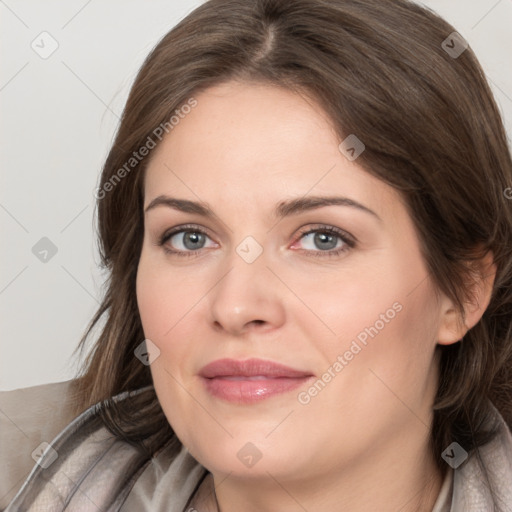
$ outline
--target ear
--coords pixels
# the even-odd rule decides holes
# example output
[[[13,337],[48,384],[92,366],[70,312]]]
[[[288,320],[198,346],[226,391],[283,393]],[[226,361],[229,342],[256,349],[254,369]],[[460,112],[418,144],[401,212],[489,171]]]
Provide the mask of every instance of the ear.
[[[460,313],[456,310],[455,305],[450,299],[443,294],[441,301],[440,313],[441,317],[437,338],[438,344],[445,345],[452,344],[462,339],[467,332],[478,323],[490,303],[492,291],[496,273],[496,266],[494,262],[493,253],[489,250],[482,258],[473,262],[474,270],[472,274],[473,281],[469,284],[468,294],[468,299],[464,304],[464,308],[465,318],[463,319]]]

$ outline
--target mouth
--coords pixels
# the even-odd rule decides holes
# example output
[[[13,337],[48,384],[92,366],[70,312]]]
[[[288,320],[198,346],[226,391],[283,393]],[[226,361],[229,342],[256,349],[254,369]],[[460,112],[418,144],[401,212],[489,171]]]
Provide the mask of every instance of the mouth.
[[[202,368],[199,374],[208,392],[213,396],[232,403],[247,404],[262,400],[291,391],[302,385],[314,376],[311,372],[297,369],[267,360],[257,359],[252,359],[241,361],[230,359],[222,359],[213,362]]]

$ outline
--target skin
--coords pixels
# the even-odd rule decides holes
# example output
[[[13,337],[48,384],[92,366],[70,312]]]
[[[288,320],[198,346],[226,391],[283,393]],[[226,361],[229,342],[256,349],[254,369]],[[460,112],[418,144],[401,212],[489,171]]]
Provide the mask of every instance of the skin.
[[[398,192],[349,161],[338,149],[340,141],[322,110],[310,99],[270,85],[228,82],[196,95],[198,105],[172,130],[152,154],[145,179],[145,208],[160,194],[207,203],[216,215],[212,219],[160,205],[145,212],[145,233],[137,277],[137,299],[145,334],[161,351],[150,367],[157,394],[170,425],[191,454],[213,474],[220,511],[235,511],[370,510],[393,511],[431,510],[443,481],[428,448],[433,403],[438,378],[437,345],[455,343],[480,318],[487,305],[491,282],[476,289],[477,303],[468,306],[466,324],[461,323],[450,300],[435,289],[422,258],[415,228]],[[299,403],[297,390],[247,405],[226,402],[209,394],[197,374],[204,365],[220,358],[248,359],[256,356],[308,371],[319,379],[365,328],[371,326],[397,302],[403,307],[308,404]],[[348,197],[372,210],[377,216],[349,206],[328,206],[278,219],[271,214],[278,203],[295,198],[332,195]],[[341,228],[357,240],[356,246],[332,257],[304,231],[328,226]],[[167,230],[183,224],[192,224],[208,233],[200,250],[185,247],[183,232],[166,241],[166,247],[193,254],[190,258],[167,254],[157,241]],[[256,239],[264,252],[249,264],[235,250],[248,235]],[[236,454],[249,441],[261,451],[261,458],[253,467],[245,467]],[[334,235],[336,249],[345,244]]]

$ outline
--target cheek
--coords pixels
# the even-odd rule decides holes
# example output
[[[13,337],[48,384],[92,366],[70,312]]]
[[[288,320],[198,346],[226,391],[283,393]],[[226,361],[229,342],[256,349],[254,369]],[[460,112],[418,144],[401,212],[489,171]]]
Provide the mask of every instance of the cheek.
[[[183,387],[190,372],[187,367],[187,344],[182,341],[188,337],[182,330],[188,323],[179,320],[185,315],[183,294],[176,293],[176,287],[170,280],[169,273],[165,273],[155,265],[147,264],[148,260],[142,253],[137,274],[136,289],[138,306],[145,337],[153,342],[159,349],[158,357],[149,365],[156,393],[167,420],[183,443],[188,446],[192,444],[195,437],[193,424],[190,420],[194,413],[188,411],[191,405],[190,398],[183,391]]]
[[[280,274],[285,282],[292,282],[294,294],[301,300],[290,299],[286,306],[293,322],[307,330],[309,339],[314,341],[318,348],[337,354],[341,350],[348,350],[352,340],[359,339],[362,343],[384,338],[388,339],[388,344],[399,344],[407,339],[417,340],[418,336],[423,339],[431,330],[425,331],[426,326],[432,328],[435,312],[432,304],[434,297],[425,285],[411,293],[413,287],[424,274],[417,272],[406,275],[397,264],[396,272],[383,262],[381,265],[367,266],[358,270],[350,268],[343,272],[333,273],[312,279],[310,274],[297,280],[297,276]],[[383,274],[382,268],[388,268],[387,274]]]
[[[365,308],[364,319],[359,316],[356,321],[346,315],[346,322],[351,324],[350,335],[339,338],[339,348],[330,351],[330,361],[336,361],[338,354],[343,357],[343,369],[336,380],[330,397],[325,396],[326,401],[343,405],[341,410],[351,410],[355,416],[370,421],[382,421],[388,417],[405,424],[411,409],[426,420],[436,381],[436,373],[433,366],[433,359],[436,342],[436,315],[435,298],[429,289],[419,293],[400,297],[400,301],[388,304],[397,295],[393,295],[382,302],[382,306],[375,308],[371,314]]]
[[[177,288],[171,280],[169,272],[165,272],[147,258],[143,251],[139,265],[136,282],[136,289],[137,301],[145,338],[150,340],[158,347],[159,353],[150,366],[152,376],[156,391],[162,404],[173,397],[176,392],[172,376],[181,382],[183,373],[185,369],[183,362],[186,358],[185,352],[187,344],[182,341],[188,337],[182,330],[188,324],[183,319],[186,313],[183,295],[176,292]],[[165,390],[165,396],[160,396],[163,390]]]
[[[197,280],[187,279],[186,273],[175,270],[170,270],[168,266],[158,258],[149,255],[143,250],[139,264],[136,281],[136,289],[137,301],[142,323],[146,337],[158,343],[172,336],[177,328],[182,328],[187,324],[186,319],[187,314],[204,293]]]
[[[153,342],[159,349],[159,356],[151,364],[150,369],[157,394],[166,412],[177,409],[168,405],[182,402],[181,410],[189,400],[180,384],[188,386],[190,377],[193,373],[191,356],[194,352],[194,347],[186,341],[197,338],[197,324],[190,322],[193,307],[204,293],[198,288],[198,282],[190,283],[179,271],[173,272],[161,265],[142,251],[136,281],[136,292],[138,306],[145,337]]]
[[[339,374],[343,378],[335,379],[332,400],[339,400],[335,395],[345,397],[357,397],[361,410],[373,410],[375,400],[385,401],[389,407],[391,399],[400,404],[393,392],[413,403],[419,404],[424,400],[426,387],[433,385],[432,364],[440,315],[436,294],[419,255],[412,251],[403,254],[397,253],[381,259],[374,264],[359,268],[359,272],[352,271],[347,275],[322,281],[322,286],[311,287],[308,292],[308,304],[334,333],[323,337],[324,342],[316,346],[321,350],[326,370],[342,357],[343,368]]]

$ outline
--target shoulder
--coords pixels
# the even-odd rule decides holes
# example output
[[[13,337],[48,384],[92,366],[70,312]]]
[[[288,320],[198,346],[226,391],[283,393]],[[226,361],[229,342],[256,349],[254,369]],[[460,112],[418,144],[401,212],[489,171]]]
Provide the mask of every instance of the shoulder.
[[[99,413],[100,403],[90,407],[72,421],[54,438],[36,463],[17,494],[7,507],[6,512],[14,512],[20,510],[42,511],[77,510],[84,512],[102,510],[121,510],[125,501],[129,498],[135,501],[144,495],[139,492],[150,492],[155,482],[151,472],[156,468],[155,458],[151,459],[145,452],[110,432],[106,427]],[[188,487],[192,489],[201,474],[201,466],[190,457],[183,448],[177,450],[181,445],[175,437],[172,443],[162,449],[156,457],[160,470],[180,483],[184,477],[188,477]],[[147,388],[123,393],[111,398],[114,401],[127,401]],[[139,484],[137,488],[138,492],[130,494],[135,483]],[[185,495],[177,490],[179,499],[185,499]]]
[[[495,510],[495,504],[501,507],[496,510],[508,510],[512,503],[512,432],[496,409],[494,421],[498,429],[497,435],[488,443],[469,455],[467,462],[454,470],[453,504],[459,506],[461,510],[475,511],[486,510]]]
[[[30,472],[36,461],[37,453],[45,443],[49,443],[73,418],[71,403],[72,399],[70,392],[73,386],[73,380],[64,382],[54,383],[0,392],[0,459],[2,463],[0,470],[0,511],[4,508],[16,492]]]

